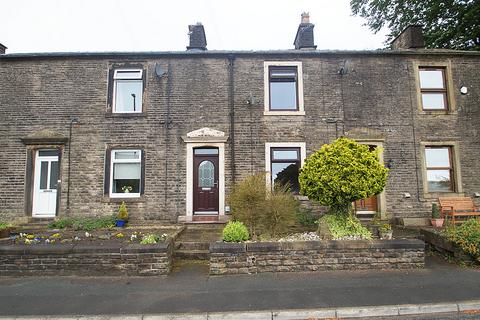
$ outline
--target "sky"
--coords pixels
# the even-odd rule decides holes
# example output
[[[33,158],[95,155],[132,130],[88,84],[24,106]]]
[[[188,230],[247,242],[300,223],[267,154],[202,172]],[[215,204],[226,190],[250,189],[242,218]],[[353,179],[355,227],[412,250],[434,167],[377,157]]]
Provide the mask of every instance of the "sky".
[[[266,50],[293,49],[293,43],[302,12],[310,12],[310,21],[315,24],[315,42],[318,50],[359,50],[383,48],[387,30],[374,34],[365,26],[362,18],[352,16],[348,0],[191,0],[50,0],[0,0],[0,43],[8,47],[7,53],[51,52],[134,51],[184,51],[188,43],[188,25],[200,22],[204,25],[207,39],[207,49],[212,50]]]

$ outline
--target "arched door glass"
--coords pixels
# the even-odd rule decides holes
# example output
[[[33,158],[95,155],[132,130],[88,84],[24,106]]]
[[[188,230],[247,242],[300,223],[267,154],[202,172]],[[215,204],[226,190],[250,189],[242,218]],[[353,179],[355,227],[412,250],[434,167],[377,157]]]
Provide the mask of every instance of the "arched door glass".
[[[210,188],[214,187],[214,176],[215,170],[214,165],[211,161],[205,160],[206,161],[202,161],[199,165],[198,172],[198,186],[202,188]]]

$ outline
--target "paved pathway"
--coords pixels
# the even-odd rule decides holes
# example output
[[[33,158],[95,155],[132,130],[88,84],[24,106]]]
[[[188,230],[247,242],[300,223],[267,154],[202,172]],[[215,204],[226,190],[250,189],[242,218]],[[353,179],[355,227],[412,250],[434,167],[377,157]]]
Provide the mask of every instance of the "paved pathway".
[[[206,266],[187,266],[167,277],[117,277],[84,278],[78,277],[8,278],[0,278],[0,315],[30,315],[151,314],[187,312],[217,312],[267,310],[353,307],[364,306],[437,303],[452,302],[470,300],[480,300],[480,269],[470,269],[460,268],[437,257],[429,257],[425,270],[393,271],[339,271],[312,273],[288,273],[207,277]]]

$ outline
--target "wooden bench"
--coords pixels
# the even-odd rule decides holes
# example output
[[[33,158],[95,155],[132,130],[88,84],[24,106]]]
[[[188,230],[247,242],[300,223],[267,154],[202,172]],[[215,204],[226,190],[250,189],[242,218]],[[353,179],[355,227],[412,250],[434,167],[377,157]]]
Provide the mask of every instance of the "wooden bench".
[[[463,222],[465,220],[458,220],[455,218],[464,217],[469,217],[467,216],[475,217],[480,220],[480,212],[476,208],[473,201],[470,197],[444,197],[439,199],[441,215],[447,220],[450,216],[454,225],[457,223]]]

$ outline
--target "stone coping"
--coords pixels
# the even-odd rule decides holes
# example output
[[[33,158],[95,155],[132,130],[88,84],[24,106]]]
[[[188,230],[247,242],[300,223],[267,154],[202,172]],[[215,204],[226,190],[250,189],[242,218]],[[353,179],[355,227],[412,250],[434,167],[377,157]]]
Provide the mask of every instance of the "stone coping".
[[[118,253],[122,254],[135,253],[166,253],[170,251],[172,240],[170,239],[165,242],[152,245],[145,245],[136,243],[132,244],[123,244],[87,245],[79,243],[80,244],[35,244],[27,245],[23,244],[5,245],[0,245],[0,255],[10,254],[23,255],[58,255],[83,253]]]
[[[262,252],[285,251],[295,250],[340,249],[420,249],[424,250],[425,244],[422,240],[412,239],[395,239],[391,240],[334,240],[304,241],[282,242],[255,242],[237,243],[217,242],[210,244],[210,253],[233,253],[256,252]]]

